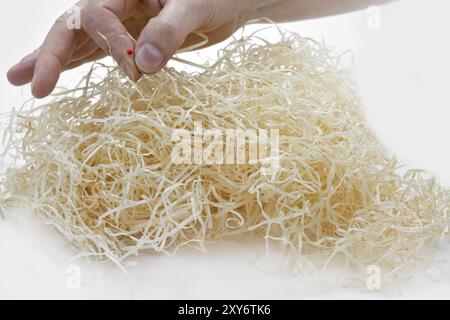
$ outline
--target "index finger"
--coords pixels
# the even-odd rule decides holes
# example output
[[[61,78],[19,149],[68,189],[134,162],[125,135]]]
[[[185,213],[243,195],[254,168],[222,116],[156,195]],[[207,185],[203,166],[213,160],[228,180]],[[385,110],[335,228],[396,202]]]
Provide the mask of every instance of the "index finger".
[[[85,31],[98,46],[103,49],[106,53],[111,55],[126,74],[133,80],[139,79],[141,75],[130,53],[134,51],[135,44],[133,39],[130,36],[122,21],[131,15],[133,9],[138,0],[127,1],[119,0],[109,0],[98,4],[94,4],[86,10],[81,19],[82,24]]]

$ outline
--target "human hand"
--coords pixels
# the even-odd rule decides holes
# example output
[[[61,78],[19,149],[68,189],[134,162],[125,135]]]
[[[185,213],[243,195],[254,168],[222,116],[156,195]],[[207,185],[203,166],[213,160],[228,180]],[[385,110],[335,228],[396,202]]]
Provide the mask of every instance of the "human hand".
[[[142,74],[153,74],[160,70],[177,50],[202,41],[199,36],[192,33],[196,31],[205,34],[209,40],[208,45],[222,41],[228,37],[248,19],[254,0],[87,0],[83,0],[77,3],[81,13],[81,28],[77,30],[69,30],[64,15],[57,19],[41,46],[10,69],[8,75],[9,82],[17,87],[32,82],[32,94],[39,99],[48,96],[55,88],[61,72],[101,58],[110,53],[122,70],[134,81],[138,80]],[[136,44],[133,39],[137,39]]]

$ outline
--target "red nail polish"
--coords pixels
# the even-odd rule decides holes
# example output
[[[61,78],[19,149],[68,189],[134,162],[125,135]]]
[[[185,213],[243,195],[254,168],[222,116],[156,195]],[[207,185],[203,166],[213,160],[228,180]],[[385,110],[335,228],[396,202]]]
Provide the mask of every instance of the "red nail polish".
[[[132,56],[134,53],[134,51],[130,49],[128,51],[127,49],[127,54],[128,56]]]

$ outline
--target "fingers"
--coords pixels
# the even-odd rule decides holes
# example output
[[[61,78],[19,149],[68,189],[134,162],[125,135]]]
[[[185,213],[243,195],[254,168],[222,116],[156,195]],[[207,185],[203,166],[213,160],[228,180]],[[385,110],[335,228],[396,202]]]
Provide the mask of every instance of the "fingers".
[[[18,63],[9,70],[7,74],[7,77],[10,83],[16,86],[21,86],[31,82],[34,74],[35,65],[40,51],[40,47],[32,53],[26,56]],[[87,60],[84,58],[90,57],[92,53],[98,50],[98,46],[91,40],[81,44],[77,50],[73,53],[69,63],[76,62],[82,60],[88,62],[93,60]],[[64,66],[63,70],[68,70]]]
[[[16,86],[20,86],[29,83],[32,79],[34,73],[34,69],[35,65],[40,49],[37,49],[32,53],[26,56],[18,63],[9,70],[7,74],[7,77],[10,83]]]
[[[106,5],[90,7],[82,16],[82,24],[85,31],[98,46],[103,49],[106,53],[111,55],[126,74],[133,80],[138,80],[141,75],[134,61],[133,57],[126,52],[129,50],[134,50],[135,45],[133,39],[129,36],[127,30],[120,20],[125,19],[123,9],[116,8],[118,2],[123,4],[123,1],[109,1],[107,7]]]
[[[194,5],[197,1],[190,1],[186,0],[180,1],[167,0],[164,7],[158,16],[150,20],[141,33],[136,45],[136,63],[142,73],[155,73],[163,67],[171,57],[182,45],[189,34],[203,25],[206,18],[206,8],[199,8]]]
[[[38,98],[42,98],[50,94],[55,87],[61,72],[69,60],[75,48],[76,42],[76,36],[75,32],[67,28],[63,17],[56,21],[46,38],[42,46],[35,64],[32,82],[32,94]]]
[[[105,55],[97,51],[98,47],[108,52],[110,47],[112,55],[132,80],[136,80],[140,78],[140,73],[132,57],[127,54],[128,49],[134,49],[134,42],[128,35],[125,27],[121,24],[120,19],[125,19],[139,0],[108,0],[101,2],[101,8],[93,1],[94,6],[85,7],[81,17],[86,34],[82,32],[76,32],[67,28],[64,17],[59,18],[50,31],[39,51],[27,56],[9,70],[7,76],[12,85],[24,85],[32,80],[32,92],[35,97],[41,98],[50,94],[55,87],[61,72],[81,63],[95,60]]]
[[[102,58],[106,56],[105,52],[101,49],[98,49],[95,51],[83,58],[82,59],[70,62],[64,69],[65,70],[70,70],[80,66],[86,63],[101,59]]]
[[[21,86],[26,84],[32,81],[36,61],[41,50],[41,47],[40,47],[31,53],[27,55],[15,65],[8,70],[7,77],[11,84],[17,86]],[[82,34],[78,36],[78,47],[76,51],[72,57],[72,59],[79,59],[81,55],[81,57],[87,56],[89,53],[86,52],[88,41],[91,46],[93,41],[89,39],[87,35]]]
[[[100,48],[97,45],[93,40],[89,40],[84,44],[77,49],[72,55],[71,60],[71,62],[82,59],[88,56]]]
[[[57,20],[47,36],[39,51],[30,54],[8,71],[8,80],[15,85],[22,85],[32,81],[32,92],[35,97],[41,98],[50,94],[55,87],[61,72],[87,62],[103,57],[105,52],[111,55],[130,78],[135,81],[139,79],[142,71],[146,73],[153,73],[158,71],[183,44],[190,33],[203,25],[208,15],[208,1],[192,0],[160,0],[156,1],[122,0],[105,0],[103,1],[83,1],[81,16],[81,21],[84,32],[75,31],[68,28],[63,17]],[[145,23],[145,14],[141,17],[135,13],[137,7],[147,12],[161,13],[155,18],[150,20],[144,28],[136,45],[128,33],[128,29],[136,36]],[[129,28],[126,22],[130,22],[132,27],[140,29],[133,33],[133,28]],[[130,50],[136,51],[136,58],[129,54]],[[138,24],[133,19],[137,17],[143,24]],[[159,3],[164,4],[162,11]],[[143,7],[146,2],[147,8]]]

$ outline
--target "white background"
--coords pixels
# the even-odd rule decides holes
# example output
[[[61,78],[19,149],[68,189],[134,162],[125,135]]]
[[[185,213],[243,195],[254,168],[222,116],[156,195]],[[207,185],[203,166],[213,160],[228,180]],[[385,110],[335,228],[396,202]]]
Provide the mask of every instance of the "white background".
[[[174,257],[150,256],[137,258],[127,267],[128,275],[109,265],[90,266],[85,262],[71,259],[76,253],[68,248],[64,241],[50,229],[20,212],[8,212],[6,222],[0,222],[0,298],[212,298],[269,298],[273,299],[352,298],[371,299],[388,298],[450,298],[450,265],[446,261],[450,256],[450,248],[444,246],[438,254],[444,261],[441,265],[418,267],[416,276],[401,287],[377,293],[357,288],[343,288],[343,277],[332,273],[312,277],[295,277],[274,271],[262,258],[254,263],[255,255],[264,256],[260,245],[238,241],[211,245],[208,253],[185,251]],[[443,184],[450,186],[450,150],[448,140],[450,136],[450,88],[449,84],[450,64],[450,20],[448,16],[450,5],[448,0],[405,0],[380,8],[380,30],[369,24],[372,12],[364,11],[323,19],[285,24],[286,28],[302,35],[324,40],[341,51],[352,49],[355,58],[354,71],[370,124],[389,148],[405,163],[413,167],[427,169],[437,176]],[[9,85],[6,79],[6,70],[24,55],[38,46],[56,17],[73,3],[69,0],[15,0],[3,2],[0,12],[0,31],[2,43],[0,54],[0,112],[5,112],[19,105],[30,96],[29,87],[15,88]],[[81,272],[81,288],[72,290],[70,268],[74,264]],[[60,84],[65,83],[83,73],[80,69],[65,75]]]

